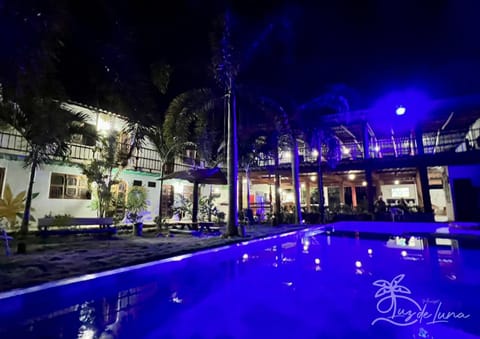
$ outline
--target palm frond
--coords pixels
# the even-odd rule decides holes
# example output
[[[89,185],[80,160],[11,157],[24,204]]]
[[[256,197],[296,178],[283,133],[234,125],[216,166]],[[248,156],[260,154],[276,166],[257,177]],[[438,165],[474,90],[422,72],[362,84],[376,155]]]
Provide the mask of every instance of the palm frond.
[[[158,62],[154,63],[150,66],[152,81],[155,86],[161,94],[166,95],[167,91],[170,81],[171,76],[174,70],[172,66],[163,61]]]
[[[122,132],[130,136],[131,141],[129,147],[126,157],[129,160],[133,154],[133,150],[138,150],[144,146],[148,135],[150,134],[151,127],[144,125],[137,121],[128,121],[125,125]]]
[[[216,23],[216,27],[210,37],[212,52],[212,62],[211,67],[214,78],[222,89],[231,89],[232,83],[237,76],[239,71],[238,57],[232,43],[231,32],[232,19],[231,14],[228,10]]]
[[[165,141],[172,144],[174,138],[182,142],[191,141],[194,139],[192,127],[194,128],[196,122],[206,120],[211,112],[217,108],[222,101],[222,98],[214,93],[211,89],[205,88],[199,88],[182,93],[173,99],[167,109],[165,115],[165,120],[163,126]]]
[[[0,104],[0,121],[10,126],[18,132],[26,141],[29,146],[28,154],[25,160],[25,165],[29,166],[33,164],[38,165],[51,162],[55,158],[68,156],[69,150],[69,142],[74,134],[78,134],[83,132],[87,118],[85,114],[77,112],[71,112],[64,109],[58,101],[46,98],[41,98],[35,97],[22,100],[18,103],[8,102],[4,102]]]
[[[193,142],[183,141],[176,138],[172,139],[171,141],[167,141],[164,136],[163,131],[160,127],[152,127],[148,136],[147,137],[154,146],[156,151],[157,151],[162,162],[165,163],[173,159],[177,155],[184,151],[188,147],[197,147]]]

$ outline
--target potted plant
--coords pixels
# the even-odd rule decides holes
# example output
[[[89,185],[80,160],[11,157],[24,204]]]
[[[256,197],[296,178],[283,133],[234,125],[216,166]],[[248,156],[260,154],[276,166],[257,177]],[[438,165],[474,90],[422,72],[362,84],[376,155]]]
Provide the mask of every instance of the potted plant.
[[[143,227],[143,223],[142,221],[143,217],[143,213],[147,207],[147,194],[145,188],[141,186],[134,186],[128,191],[126,208],[128,212],[127,213],[127,218],[133,225],[134,235],[142,236]]]

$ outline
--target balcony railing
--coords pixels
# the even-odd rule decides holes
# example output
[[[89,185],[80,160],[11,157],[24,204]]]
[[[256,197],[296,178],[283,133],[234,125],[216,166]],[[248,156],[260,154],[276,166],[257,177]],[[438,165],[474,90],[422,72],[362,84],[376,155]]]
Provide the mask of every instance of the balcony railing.
[[[480,150],[480,129],[466,129],[461,130],[423,133],[422,138],[424,154],[435,154],[449,152],[463,152],[475,149]],[[414,136],[393,136],[389,138],[381,139],[373,139],[369,140],[369,154],[370,158],[397,158],[414,156],[419,154],[417,143]],[[364,153],[363,144],[355,141],[339,143],[337,149],[330,151],[326,145],[322,145],[322,155],[324,160],[334,158],[338,161],[360,160],[364,158]],[[313,152],[304,148],[299,148],[300,162],[311,163],[315,162],[317,158],[317,152]],[[262,167],[274,165],[274,160],[271,156],[263,155],[259,155],[250,165],[254,167]],[[279,159],[280,164],[290,164],[292,160],[288,151],[280,152]]]
[[[466,129],[462,130],[424,133],[422,137],[424,154],[432,154],[450,152],[464,152],[473,149],[480,150],[480,129]],[[419,154],[415,138],[411,136],[392,136],[391,138],[370,140],[370,158],[399,157],[407,157]],[[142,148],[139,150],[135,150],[128,163],[128,167],[138,170],[160,174],[162,161],[157,151],[149,148]],[[324,144],[322,151],[324,158],[335,157],[337,161],[345,161],[363,159],[364,155],[363,145],[353,141],[340,144],[336,150],[329,150]],[[6,132],[0,132],[0,152],[10,154],[25,155],[28,150],[28,143],[18,134]],[[71,144],[69,160],[73,162],[83,162],[99,157],[98,153],[94,152],[94,147],[78,144]],[[188,169],[194,167],[195,163],[190,159],[177,158],[174,164],[165,168],[166,173]],[[254,167],[274,166],[274,159],[268,155],[259,155],[249,166]],[[311,163],[316,161],[316,154],[304,148],[299,150],[301,162]],[[291,154],[287,152],[281,152],[280,163],[291,163]]]
[[[161,166],[162,162],[158,152],[153,149],[147,148],[142,148],[142,149],[134,151],[133,156],[129,159],[127,167],[146,172],[159,173],[161,172]],[[28,145],[25,139],[21,136],[17,134],[8,132],[0,132],[0,152],[15,155],[24,156],[28,151]],[[99,153],[94,151],[94,147],[90,146],[71,143],[69,150],[69,155],[68,160],[77,163],[81,163],[90,160],[99,158]],[[185,161],[178,158],[171,166],[165,166],[166,174],[175,171],[185,170],[193,167],[193,163],[190,158],[189,161]]]

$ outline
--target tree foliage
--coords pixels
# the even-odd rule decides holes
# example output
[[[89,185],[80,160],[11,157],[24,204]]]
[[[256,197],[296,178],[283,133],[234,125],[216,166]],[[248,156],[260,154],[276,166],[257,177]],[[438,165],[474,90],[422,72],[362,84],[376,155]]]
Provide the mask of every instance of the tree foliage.
[[[51,99],[39,97],[27,97],[15,102],[11,101],[5,101],[0,104],[0,121],[10,126],[25,140],[27,147],[27,155],[25,158],[25,167],[30,169],[30,178],[28,182],[28,186],[25,204],[25,209],[21,229],[22,233],[28,232],[28,223],[30,219],[31,202],[32,198],[35,173],[39,166],[50,163],[55,160],[64,160],[69,157],[70,142],[73,135],[78,134],[84,134],[86,117],[84,114],[72,112],[65,110],[58,101]]]
[[[82,165],[83,172],[87,177],[92,195],[92,208],[97,211],[98,217],[104,217],[113,215],[116,203],[112,191],[112,186],[118,184],[118,178],[122,169],[128,164],[128,159],[124,150],[119,146],[117,133],[113,133],[100,138],[95,149],[96,157],[90,163]]]

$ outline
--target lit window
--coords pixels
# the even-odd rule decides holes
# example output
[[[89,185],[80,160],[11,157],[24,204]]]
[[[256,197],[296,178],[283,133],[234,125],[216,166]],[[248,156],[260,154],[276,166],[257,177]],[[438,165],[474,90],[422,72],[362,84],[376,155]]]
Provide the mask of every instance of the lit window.
[[[49,197],[51,199],[89,199],[87,178],[82,175],[72,175],[66,174],[52,173],[51,175]]]

